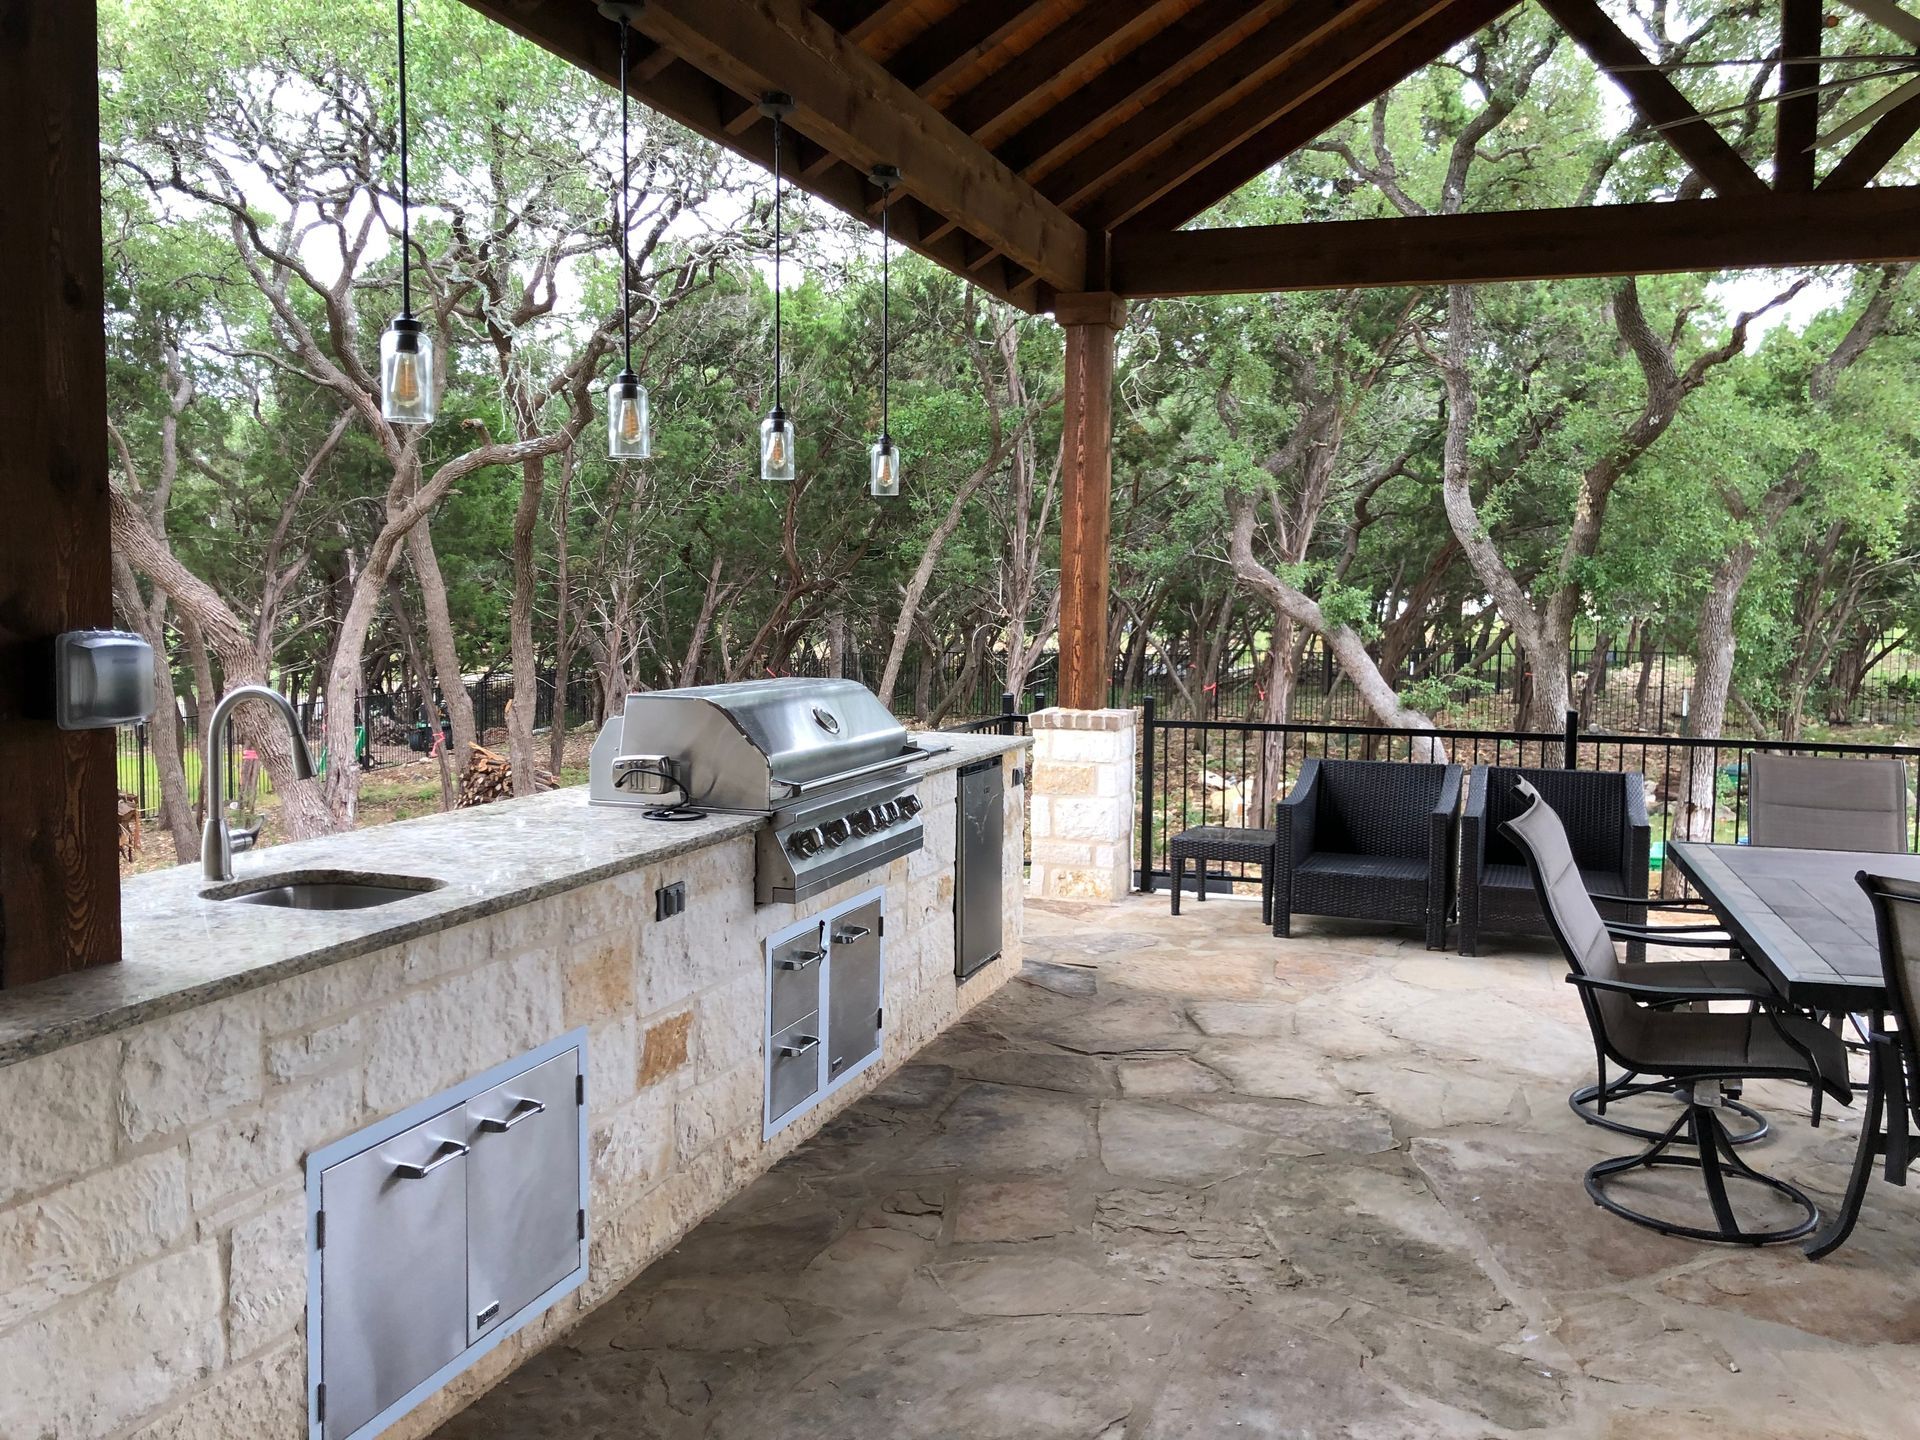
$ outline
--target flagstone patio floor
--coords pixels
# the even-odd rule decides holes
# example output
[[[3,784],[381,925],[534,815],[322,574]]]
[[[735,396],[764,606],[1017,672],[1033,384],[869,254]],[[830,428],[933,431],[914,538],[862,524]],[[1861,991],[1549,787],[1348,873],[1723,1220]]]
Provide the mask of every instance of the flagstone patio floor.
[[[1818,1265],[1791,1247],[1744,1251],[1664,1238],[1604,1214],[1581,1189],[1584,1167],[1635,1143],[1582,1125],[1565,1107],[1567,1090],[1591,1076],[1592,1053],[1576,995],[1545,945],[1518,942],[1475,960],[1423,949],[1419,938],[1322,923],[1283,943],[1266,934],[1252,901],[1216,899],[1171,919],[1161,896],[1103,908],[1031,903],[1026,974],[711,1219],[565,1339],[441,1429],[438,1440],[1153,1440],[1213,1436],[1442,1440],[1519,1435],[1590,1440],[1836,1440],[1920,1435],[1920,1192],[1875,1184],[1852,1242]],[[1756,1084],[1747,1093],[1777,1124],[1752,1159],[1829,1199],[1844,1180],[1857,1128],[1851,1114],[1810,1129],[1804,1090]],[[1673,1176],[1647,1203],[1688,1204],[1693,1194]]]

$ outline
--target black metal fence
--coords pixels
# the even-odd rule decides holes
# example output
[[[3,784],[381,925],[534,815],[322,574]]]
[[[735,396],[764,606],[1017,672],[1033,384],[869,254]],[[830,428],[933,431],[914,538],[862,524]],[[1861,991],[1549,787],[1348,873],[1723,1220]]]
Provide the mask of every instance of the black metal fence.
[[[1757,749],[1816,756],[1898,758],[1908,769],[1910,797],[1920,783],[1920,747],[1595,733],[1582,730],[1573,711],[1561,733],[1459,729],[1415,731],[1368,726],[1159,718],[1157,705],[1149,700],[1141,710],[1138,836],[1140,888],[1170,875],[1167,837],[1198,824],[1270,828],[1275,800],[1289,789],[1302,761],[1310,756],[1408,761],[1428,759],[1435,741],[1456,764],[1641,772],[1645,776],[1656,866],[1664,863],[1664,850],[1685,807],[1690,762],[1704,750],[1715,779],[1712,839],[1737,844],[1747,838],[1747,780],[1750,757]],[[1920,807],[1910,803],[1912,849],[1920,850]]]
[[[950,724],[940,728],[947,733],[995,733],[1004,735],[1029,734],[1028,714],[1020,712],[1018,698],[1010,693],[1003,693],[1000,698],[1000,711],[977,719]]]

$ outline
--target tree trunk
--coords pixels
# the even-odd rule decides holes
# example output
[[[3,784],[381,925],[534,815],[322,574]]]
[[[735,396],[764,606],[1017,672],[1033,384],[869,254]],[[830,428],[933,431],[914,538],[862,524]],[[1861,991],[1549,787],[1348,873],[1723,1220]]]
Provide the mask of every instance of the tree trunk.
[[[570,629],[572,605],[570,555],[570,492],[577,452],[570,448],[560,456],[561,469],[553,519],[556,569],[555,672],[553,707],[549,735],[549,769],[557,776],[564,767],[570,695],[570,672],[573,656],[573,639]]]
[[[513,700],[507,715],[508,744],[514,796],[529,796],[539,792],[534,752],[534,726],[537,715],[538,683],[537,655],[533,631],[536,586],[535,539],[545,484],[545,459],[537,456],[523,462],[520,494],[512,529],[513,591],[509,615],[510,652],[513,671]],[[471,751],[462,748],[463,766]],[[424,524],[415,533],[425,534]]]
[[[446,589],[433,544],[429,522],[423,517],[407,531],[404,542],[421,591],[429,649],[445,707],[451,723],[456,771],[463,775],[478,739],[472,702],[464,684],[459,664]],[[366,629],[363,625],[359,639],[363,645]]]
[[[159,588],[150,604],[142,598],[132,568],[123,555],[114,555],[115,588],[121,594],[121,609],[153,652],[155,706],[148,725],[150,746],[161,792],[161,819],[173,842],[177,862],[185,864],[195,859],[199,850],[193,803],[185,778],[180,732],[181,723],[166,640],[165,618],[167,597]]]

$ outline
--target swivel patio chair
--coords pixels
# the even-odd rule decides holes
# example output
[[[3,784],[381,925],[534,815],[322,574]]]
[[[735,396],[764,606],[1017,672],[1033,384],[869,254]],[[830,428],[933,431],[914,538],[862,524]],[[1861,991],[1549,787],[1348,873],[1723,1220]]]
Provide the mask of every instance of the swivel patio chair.
[[[1820,1259],[1843,1243],[1854,1226],[1876,1161],[1884,1157],[1884,1178],[1891,1184],[1905,1186],[1913,1152],[1913,1135],[1920,1126],[1920,881],[1858,873],[1856,879],[1873,904],[1882,967],[1894,1029],[1876,1024],[1869,1034],[1870,1068],[1862,1126],[1863,1135],[1835,1225],[1807,1249],[1810,1258]]]
[[[1755,846],[1904,853],[1908,850],[1907,801],[1908,774],[1904,760],[1889,758],[1836,759],[1759,750],[1750,757],[1748,788],[1748,841]]]
[[[1613,920],[1645,925],[1647,919],[1650,836],[1642,776],[1637,772],[1606,772],[1475,766],[1471,772],[1460,829],[1459,954],[1475,956],[1482,932],[1545,933],[1548,928],[1521,853],[1501,835],[1501,826],[1524,808],[1514,784],[1527,780],[1554,810],[1565,827],[1583,888],[1598,899],[1605,914]],[[1629,957],[1644,960],[1644,940],[1629,940]]]
[[[1273,928],[1276,936],[1289,936],[1293,914],[1362,918],[1424,926],[1427,948],[1443,948],[1452,895],[1454,818],[1460,794],[1462,768],[1456,765],[1307,758],[1291,792],[1277,809]]]
[[[1845,1047],[1834,1034],[1786,1005],[1764,982],[1746,988],[1688,985],[1664,975],[1674,965],[1622,966],[1613,937],[1582,880],[1566,830],[1538,792],[1523,782],[1514,786],[1521,811],[1502,825],[1503,833],[1523,856],[1548,928],[1569,962],[1568,982],[1578,986],[1597,1054],[1637,1073],[1665,1077],[1683,1101],[1681,1115],[1642,1152],[1595,1163],[1584,1175],[1588,1196],[1611,1213],[1662,1233],[1702,1240],[1758,1245],[1800,1239],[1819,1225],[1819,1208],[1801,1189],[1748,1166],[1732,1143],[1715,1104],[1702,1096],[1699,1087],[1762,1078],[1805,1082],[1813,1093],[1813,1124],[1819,1122],[1821,1095],[1851,1104]],[[1608,1181],[1636,1170],[1672,1167],[1698,1169],[1715,1224],[1697,1225],[1635,1210],[1608,1192]],[[1751,1183],[1787,1200],[1799,1213],[1798,1220],[1765,1228],[1746,1228],[1735,1214],[1728,1191],[1729,1179]],[[1750,1006],[1745,1014],[1677,1008],[1730,999]]]

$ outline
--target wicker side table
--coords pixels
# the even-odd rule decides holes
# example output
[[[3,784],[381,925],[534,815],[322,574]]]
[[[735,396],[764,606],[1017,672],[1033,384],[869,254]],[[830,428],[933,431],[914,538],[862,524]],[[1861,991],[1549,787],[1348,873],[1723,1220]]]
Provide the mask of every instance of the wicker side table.
[[[1195,862],[1199,876],[1198,895],[1203,902],[1206,897],[1206,875],[1208,862],[1256,864],[1260,873],[1263,923],[1271,923],[1276,836],[1272,830],[1213,826],[1202,826],[1185,830],[1171,837],[1168,845],[1172,869],[1171,914],[1180,915],[1181,891],[1188,861]]]

